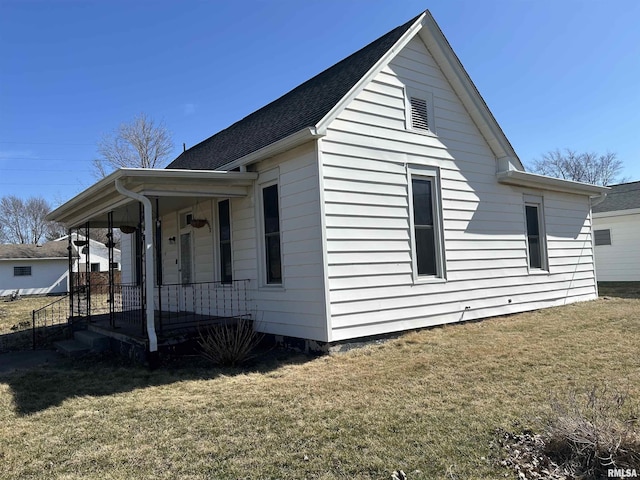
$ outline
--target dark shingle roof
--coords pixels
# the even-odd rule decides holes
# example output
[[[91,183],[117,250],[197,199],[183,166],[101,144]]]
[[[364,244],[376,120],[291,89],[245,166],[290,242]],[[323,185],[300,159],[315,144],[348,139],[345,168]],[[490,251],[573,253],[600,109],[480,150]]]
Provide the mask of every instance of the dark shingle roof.
[[[348,92],[400,38],[419,17],[418,16],[403,25],[396,28],[350,56],[297,87],[276,100],[209,138],[185,151],[166,167],[169,169],[216,169],[306,128],[316,125]]]
[[[607,194],[606,199],[600,204],[593,207],[593,212],[595,213],[622,210],[635,209],[640,208],[640,181],[626,183],[615,185],[610,185],[611,189]]]
[[[30,259],[53,258],[57,258],[66,259],[68,254],[68,244],[65,242],[47,242],[41,245],[27,244],[0,244],[0,259]]]

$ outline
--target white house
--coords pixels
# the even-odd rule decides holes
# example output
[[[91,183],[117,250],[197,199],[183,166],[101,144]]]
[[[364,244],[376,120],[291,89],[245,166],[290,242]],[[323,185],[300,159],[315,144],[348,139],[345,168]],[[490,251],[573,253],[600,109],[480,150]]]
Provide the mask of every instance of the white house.
[[[84,266],[87,261],[87,252],[89,256],[88,260],[90,272],[109,272],[109,250],[105,244],[90,238],[89,241],[89,248],[86,248],[86,245],[77,246],[78,257],[73,266],[73,272],[84,271]],[[114,265],[114,270],[120,270],[121,266],[121,254],[120,249],[112,248],[113,256],[112,262]],[[71,234],[73,243],[86,242],[86,237],[76,232]],[[56,241],[68,242],[69,235],[65,235],[55,240]]]
[[[595,255],[597,277],[599,281],[640,281],[640,182],[635,182],[612,185],[605,201],[593,207],[593,220]]]
[[[248,283],[247,302],[263,331],[322,345],[363,337],[566,304],[597,298],[591,235],[591,198],[602,196],[606,188],[527,173],[510,144],[428,10],[252,114],[182,153],[164,170],[119,169],[55,210],[48,218],[72,227],[137,225],[136,235],[123,236],[123,258],[147,258],[143,267],[124,269],[123,276],[137,281],[146,294],[146,325],[149,351],[157,349],[154,310],[178,309],[202,312],[203,305],[226,301],[203,295],[203,284],[216,284],[216,294],[244,279]],[[165,300],[166,285],[186,293]],[[141,205],[145,217],[131,225]]]
[[[25,244],[0,244],[0,297],[10,295],[17,290],[20,295],[47,294],[60,294],[68,292],[68,271],[69,265],[67,245],[56,242],[48,242],[41,245]]]

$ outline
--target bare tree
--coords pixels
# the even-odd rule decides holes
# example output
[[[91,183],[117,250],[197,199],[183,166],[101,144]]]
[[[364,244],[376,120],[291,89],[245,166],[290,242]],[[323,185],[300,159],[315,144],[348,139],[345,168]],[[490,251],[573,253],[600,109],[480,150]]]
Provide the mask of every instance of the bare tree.
[[[113,132],[102,137],[98,144],[98,151],[101,157],[93,161],[94,175],[98,178],[103,178],[117,168],[162,168],[172,155],[174,147],[171,135],[163,123],[157,124],[145,114],[141,113],[129,123],[123,123]]]
[[[541,159],[535,159],[530,167],[534,173],[570,180],[606,186],[615,183],[623,182],[624,178],[620,177],[623,166],[623,162],[617,159],[615,153],[598,154],[591,152],[580,153],[567,148],[563,152],[558,149],[545,153]]]
[[[3,232],[4,241],[23,244],[30,243],[35,244],[41,241],[45,237],[52,227],[52,223],[45,220],[46,215],[50,210],[50,206],[44,198],[40,197],[31,197],[25,200],[15,196],[11,195],[0,198],[0,228]]]

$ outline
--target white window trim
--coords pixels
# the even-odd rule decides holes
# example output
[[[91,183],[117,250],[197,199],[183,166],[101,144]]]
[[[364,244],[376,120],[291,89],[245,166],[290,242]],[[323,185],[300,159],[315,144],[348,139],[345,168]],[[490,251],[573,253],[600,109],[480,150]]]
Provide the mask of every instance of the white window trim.
[[[255,203],[257,209],[257,213],[255,217],[257,221],[257,230],[259,237],[257,240],[258,252],[258,260],[259,288],[267,290],[285,290],[285,283],[286,281],[283,250],[281,186],[279,172],[279,168],[277,167],[261,173],[255,185],[254,195],[257,200]],[[280,243],[280,254],[281,274],[282,280],[280,284],[267,283],[266,260],[266,252],[264,223],[263,189],[273,185],[278,185],[278,199]]]
[[[441,193],[439,168],[435,167],[426,167],[415,165],[407,165],[408,203],[408,207],[411,249],[410,253],[411,257],[412,275],[414,284],[434,283],[443,283],[447,281],[446,274],[446,261],[443,230]],[[416,242],[415,237],[415,228],[413,210],[412,177],[422,177],[430,180],[433,184],[432,193],[432,210],[434,218],[434,240],[436,251],[436,275],[418,275]]]
[[[524,229],[525,236],[526,258],[527,268],[529,274],[549,274],[550,272],[547,243],[543,197],[535,195],[523,194],[523,201]],[[538,217],[538,223],[540,242],[541,268],[535,268],[530,266],[529,250],[527,224],[526,211],[526,206],[533,206],[537,207]]]
[[[434,136],[436,135],[435,121],[433,103],[433,96],[432,92],[411,87],[404,87],[405,111],[405,124],[406,130],[423,135]],[[427,110],[428,130],[414,128],[412,120],[411,97],[422,99],[427,103]]]

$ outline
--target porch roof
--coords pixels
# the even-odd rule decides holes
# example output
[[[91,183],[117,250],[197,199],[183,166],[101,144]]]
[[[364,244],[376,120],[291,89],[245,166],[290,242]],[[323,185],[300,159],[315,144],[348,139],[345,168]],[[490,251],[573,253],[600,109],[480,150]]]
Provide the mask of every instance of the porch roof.
[[[114,226],[125,224],[138,223],[137,201],[118,192],[115,184],[118,179],[126,189],[145,196],[153,200],[158,198],[158,212],[153,212],[160,215],[191,206],[197,206],[198,201],[218,197],[225,198],[246,196],[258,174],[254,172],[239,172],[199,170],[122,168],[115,171],[46,215],[47,220],[63,223],[69,228],[81,226],[89,222],[92,227],[107,227],[107,214],[112,211]]]

